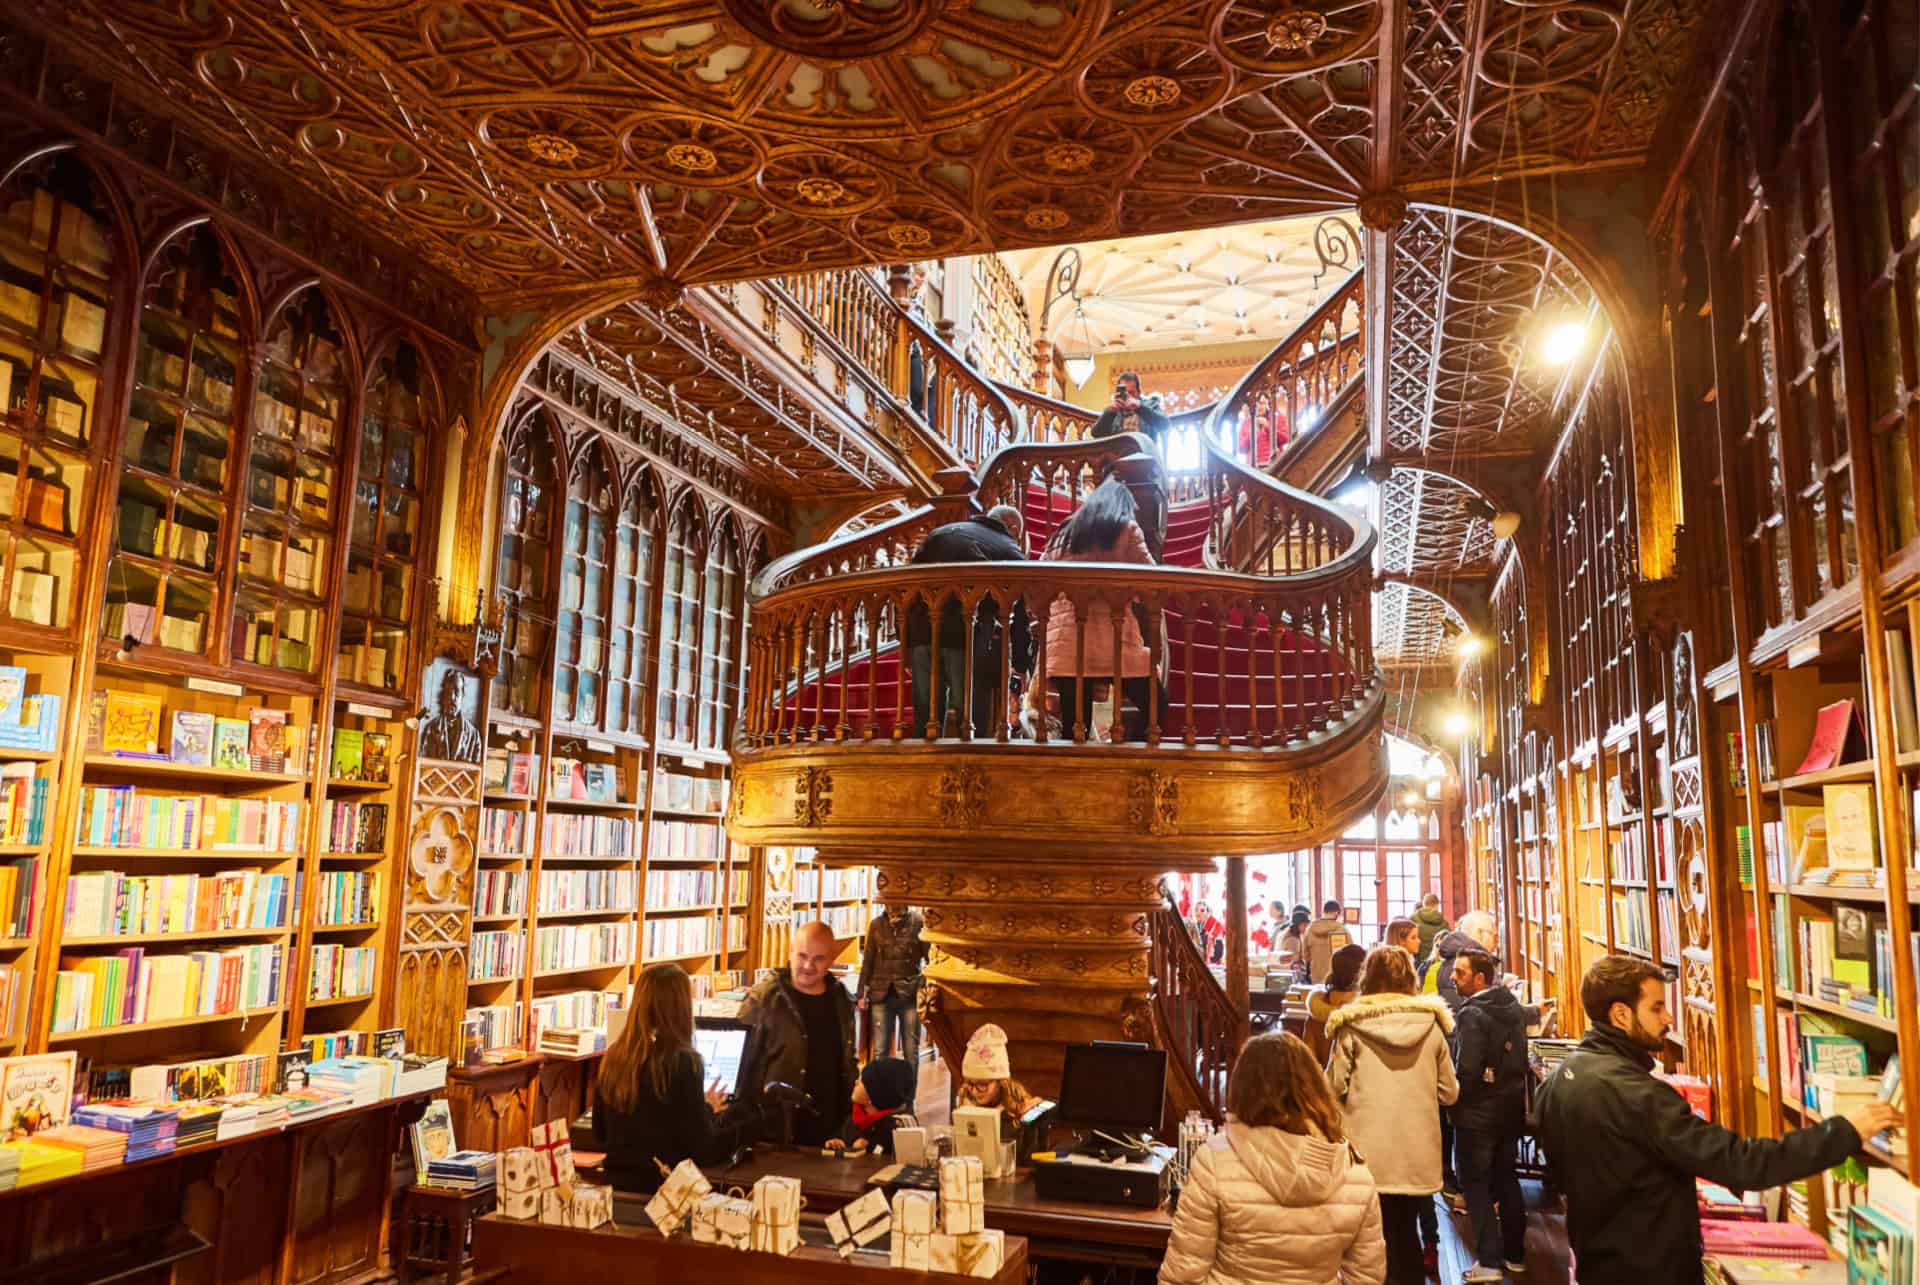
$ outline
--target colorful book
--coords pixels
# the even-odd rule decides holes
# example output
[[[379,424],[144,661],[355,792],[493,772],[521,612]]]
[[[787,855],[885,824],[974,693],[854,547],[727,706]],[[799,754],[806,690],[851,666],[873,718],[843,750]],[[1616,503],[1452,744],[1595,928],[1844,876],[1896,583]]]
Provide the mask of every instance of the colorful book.
[[[249,723],[243,720],[226,718],[216,718],[213,739],[213,762],[215,766],[225,769],[245,771],[249,768],[249,756],[248,752],[250,732]]]
[[[333,743],[329,773],[330,777],[337,780],[358,781],[363,779],[365,733],[355,729],[336,729],[333,734]]]
[[[177,710],[172,715],[169,757],[175,763],[199,766],[212,765],[215,716],[201,712]]]
[[[284,772],[287,767],[287,711],[267,708],[256,708],[250,711],[248,748],[249,766],[255,772]]]
[[[70,1050],[62,1052],[0,1059],[0,1133],[6,1141],[20,1141],[69,1122],[77,1060],[76,1052]]]
[[[0,666],[0,725],[16,724],[22,721],[22,711],[26,692],[27,672],[23,666]]]
[[[368,732],[363,735],[362,779],[371,782],[387,782],[390,775],[390,737],[388,733]]]
[[[159,754],[163,705],[161,698],[142,693],[110,691],[106,694],[101,752],[118,755],[153,756]]]
[[[455,1152],[454,1133],[449,1104],[445,1098],[436,1098],[429,1101],[421,1118],[409,1127],[409,1136],[418,1182],[425,1184],[428,1166],[431,1162],[444,1161]]]

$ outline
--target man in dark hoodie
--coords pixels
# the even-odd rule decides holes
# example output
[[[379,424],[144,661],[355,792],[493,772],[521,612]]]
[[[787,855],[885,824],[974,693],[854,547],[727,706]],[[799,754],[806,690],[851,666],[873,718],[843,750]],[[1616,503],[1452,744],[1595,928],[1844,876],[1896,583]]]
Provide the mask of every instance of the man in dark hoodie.
[[[1703,1280],[1697,1177],[1740,1191],[1780,1186],[1840,1164],[1861,1147],[1862,1139],[1901,1121],[1898,1109],[1877,1101],[1773,1139],[1744,1137],[1695,1116],[1678,1093],[1650,1075],[1671,1023],[1663,972],[1644,960],[1607,955],[1590,967],[1581,985],[1581,1002],[1591,1024],[1577,1047],[1536,1094],[1536,1130],[1557,1185],[1566,1194],[1568,1230],[1582,1285],[1698,1285]]]
[[[1460,1088],[1451,1115],[1455,1136],[1455,1167],[1467,1201],[1477,1263],[1462,1275],[1467,1284],[1501,1281],[1504,1273],[1524,1271],[1525,1206],[1516,1171],[1518,1141],[1525,1129],[1525,1082],[1528,1074],[1527,1011],[1499,981],[1497,961],[1476,946],[1455,955],[1452,980],[1463,1001],[1456,1012],[1456,1073]]]

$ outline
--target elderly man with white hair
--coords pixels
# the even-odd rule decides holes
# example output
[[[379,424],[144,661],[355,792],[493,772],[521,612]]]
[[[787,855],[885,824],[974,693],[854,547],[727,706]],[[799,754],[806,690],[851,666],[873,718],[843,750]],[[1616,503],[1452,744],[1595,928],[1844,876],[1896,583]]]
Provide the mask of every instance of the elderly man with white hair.
[[[1024,601],[1016,599],[1005,615],[1010,619],[1002,631],[1002,604],[991,595],[982,599],[974,614],[971,664],[967,652],[967,624],[957,596],[943,595],[938,586],[929,586],[909,607],[904,641],[912,683],[913,721],[909,736],[943,737],[948,717],[961,709],[970,678],[969,723],[974,737],[992,736],[996,721],[1006,721],[1011,705],[1001,680],[1003,655],[1011,648],[1011,672],[1026,670],[1031,646]],[[1026,560],[1022,513],[1008,504],[931,530],[911,561],[916,565]],[[934,604],[940,609],[937,632],[931,615]]]

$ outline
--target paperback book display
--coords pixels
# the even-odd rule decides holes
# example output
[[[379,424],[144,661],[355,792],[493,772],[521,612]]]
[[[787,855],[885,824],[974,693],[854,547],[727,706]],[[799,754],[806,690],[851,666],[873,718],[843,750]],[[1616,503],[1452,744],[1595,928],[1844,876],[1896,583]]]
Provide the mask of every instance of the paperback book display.
[[[488,807],[483,810],[481,819],[480,850],[485,855],[502,855],[525,856],[530,854],[531,841],[530,813],[523,811]]]
[[[567,924],[539,927],[535,933],[533,965],[537,973],[561,970],[623,965],[634,962],[634,926],[629,920],[607,923]]]
[[[636,908],[637,872],[630,869],[595,870],[567,869],[549,869],[541,871],[538,909],[541,914],[568,913],[587,911],[630,911]]]
[[[196,710],[174,710],[169,720],[163,698],[150,693],[108,688],[94,693],[89,708],[87,751],[105,757],[274,774],[301,771],[305,763],[306,729],[290,722],[287,710],[264,707],[249,708],[244,718],[224,717]]]
[[[697,861],[714,862],[721,856],[725,837],[722,828],[716,824],[655,818],[651,823],[649,857],[654,860]]]
[[[364,783],[389,783],[391,767],[391,739],[389,734],[337,727],[334,731],[328,773],[331,780]]]
[[[528,752],[510,752],[503,748],[488,749],[483,766],[483,787],[489,793],[526,798],[533,796],[540,768],[540,755]]]
[[[547,857],[562,857],[628,860],[633,856],[633,822],[623,818],[586,815],[548,815],[545,819],[545,837],[544,852]]]
[[[23,666],[0,665],[0,750],[19,750],[48,752],[57,750],[63,700],[57,694],[28,692],[35,680]]]
[[[650,961],[655,960],[684,958],[710,954],[714,951],[713,920],[688,916],[683,918],[649,919],[644,923],[645,941],[645,958]]]
[[[141,792],[134,786],[83,786],[75,844],[84,847],[113,847],[202,851],[295,851],[301,845],[303,803],[206,795],[179,795]]]
[[[402,1046],[384,1057],[343,1054],[311,1062],[294,1086],[271,1081],[273,1059],[265,1055],[100,1067],[81,1072],[74,1051],[0,1059],[0,1191],[138,1162],[199,1145],[297,1125],[354,1106],[431,1091],[445,1085],[446,1059],[408,1056]]]
[[[523,870],[484,868],[476,873],[474,915],[482,918],[520,915],[525,912],[528,874]]]
[[[332,853],[363,854],[377,854],[386,851],[388,805],[383,803],[365,803],[335,800],[328,803],[328,832],[325,850]]]
[[[373,992],[377,976],[377,950],[372,947],[355,947],[324,943],[312,946],[311,967],[308,1000],[321,1001],[364,996]]]
[[[505,980],[518,977],[525,966],[524,934],[517,930],[500,931],[477,931],[472,936],[469,947],[469,981]]]
[[[116,871],[84,872],[68,876],[64,926],[67,937],[193,933],[287,928],[291,919],[289,876],[244,869],[203,876],[192,874],[131,875]]]
[[[52,779],[35,774],[33,763],[0,763],[0,844],[38,846],[46,842]]]
[[[284,947],[276,943],[176,954],[150,954],[142,947],[132,947],[101,957],[63,956],[55,981],[51,1030],[56,1033],[92,1030],[145,1022],[245,1012],[279,1006],[282,997]]]

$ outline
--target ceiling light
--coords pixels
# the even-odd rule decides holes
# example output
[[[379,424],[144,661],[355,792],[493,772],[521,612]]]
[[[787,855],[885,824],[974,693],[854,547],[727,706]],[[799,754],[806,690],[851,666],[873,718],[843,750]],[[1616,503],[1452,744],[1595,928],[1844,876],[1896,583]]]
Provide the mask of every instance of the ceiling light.
[[[1583,321],[1566,321],[1552,327],[1547,333],[1542,345],[1542,356],[1549,365],[1565,366],[1578,355],[1585,343],[1587,328]]]
[[[1460,738],[1465,737],[1471,729],[1472,721],[1468,714],[1463,711],[1457,710],[1447,715],[1443,725],[1446,733],[1449,737]]]
[[[1084,386],[1094,373],[1096,361],[1092,354],[1065,358],[1064,365],[1066,372],[1077,388]]]
[[[1465,633],[1460,636],[1456,644],[1456,651],[1461,659],[1471,659],[1479,655],[1484,649],[1484,640],[1472,633]]]
[[[1520,514],[1510,511],[1501,511],[1495,515],[1491,522],[1492,534],[1497,541],[1511,538],[1517,531],[1521,524]]]

